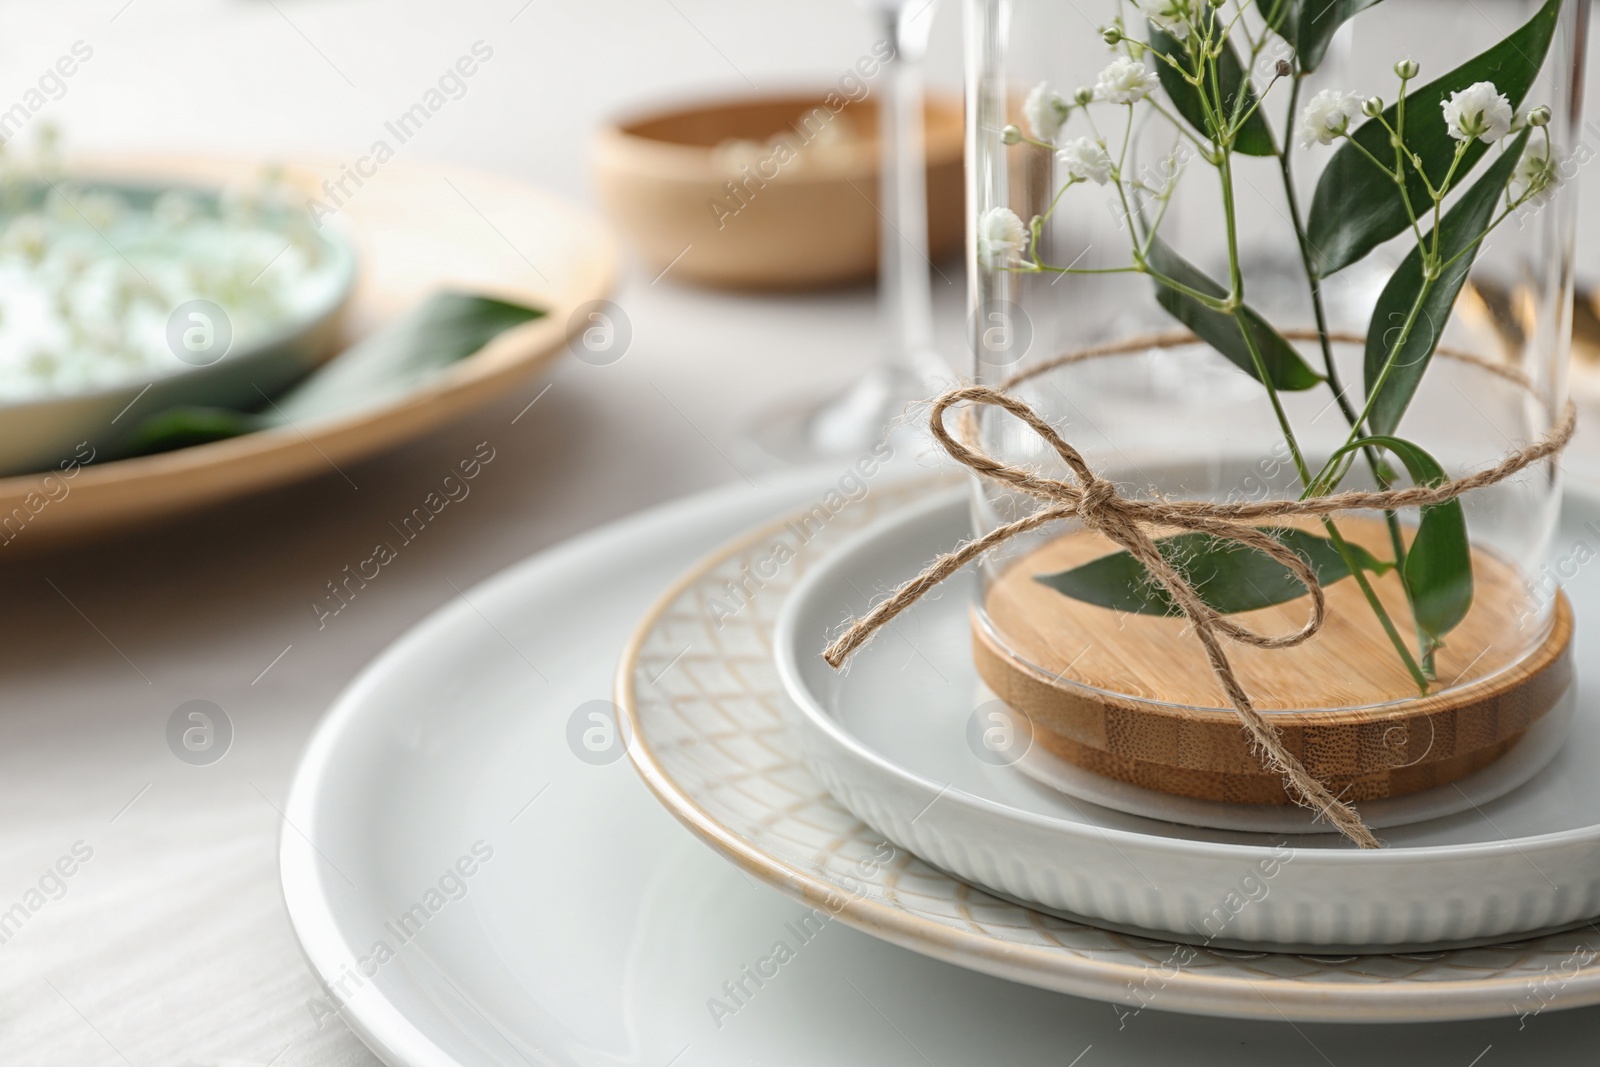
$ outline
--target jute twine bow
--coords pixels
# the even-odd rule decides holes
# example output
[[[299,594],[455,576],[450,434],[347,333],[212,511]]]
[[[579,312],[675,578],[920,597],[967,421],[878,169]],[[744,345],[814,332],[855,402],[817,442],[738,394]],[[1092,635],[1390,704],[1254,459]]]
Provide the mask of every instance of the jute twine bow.
[[[1477,488],[1493,485],[1564,449],[1574,432],[1576,416],[1570,401],[1549,435],[1528,448],[1511,453],[1490,469],[1437,485],[1380,491],[1352,491],[1300,500],[1225,503],[1125,497],[1105,479],[1029,405],[1006,391],[1026,380],[1071,362],[1194,341],[1192,333],[1180,332],[1068,354],[1043,363],[992,388],[973,384],[951,389],[934,399],[929,422],[934,437],[948,455],[980,476],[1004,484],[1041,502],[1043,506],[939,557],[846,630],[824,650],[824,660],[837,670],[876,632],[967,563],[1019,535],[1059,521],[1075,519],[1119,545],[1143,565],[1192,624],[1212,670],[1264,765],[1284,777],[1292,800],[1325,816],[1339,831],[1364,849],[1381,846],[1353,807],[1339,799],[1285,748],[1279,731],[1257,710],[1232,669],[1221,638],[1264,649],[1290,648],[1311,639],[1325,622],[1327,597],[1306,559],[1253,524],[1360,510],[1390,511],[1447,502]],[[1218,612],[1203,601],[1183,574],[1159,552],[1152,530],[1190,530],[1257,549],[1284,565],[1310,594],[1310,616],[1300,630],[1280,635],[1261,635]],[[974,407],[964,409],[960,437],[949,432],[944,414],[957,405],[995,406],[1018,418],[1055,451],[1073,475],[1073,481],[1053,479],[994,458],[977,446]],[[1512,368],[1441,348],[1438,355],[1473,364],[1532,391],[1530,381]]]

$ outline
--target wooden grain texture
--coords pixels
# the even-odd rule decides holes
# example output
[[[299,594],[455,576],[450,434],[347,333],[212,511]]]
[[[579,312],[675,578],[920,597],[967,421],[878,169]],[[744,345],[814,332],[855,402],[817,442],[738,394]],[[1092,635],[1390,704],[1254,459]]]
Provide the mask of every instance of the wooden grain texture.
[[[1230,643],[1226,648],[1246,689],[1281,731],[1287,747],[1319,779],[1356,800],[1401,795],[1459,778],[1500,756],[1559,699],[1571,681],[1571,609],[1564,596],[1558,597],[1552,621],[1537,634],[1521,584],[1512,568],[1488,553],[1475,551],[1476,596],[1472,610],[1438,656],[1440,681],[1428,696],[1419,696],[1352,580],[1328,586],[1329,622],[1314,639],[1293,649],[1263,650]],[[1196,798],[1256,803],[1289,803],[1278,775],[1265,773],[1222,695],[1195,637],[1183,619],[1129,615],[1069,599],[1033,579],[1116,550],[1105,538],[1079,531],[1049,542],[1009,568],[989,590],[985,603],[994,630],[974,617],[974,652],[980,674],[997,695],[1030,716],[1045,747],[1075,764],[1139,786]],[[1291,630],[1301,623],[1308,601],[1302,599],[1240,617],[1264,633]],[[1339,522],[1346,537],[1380,552],[1387,535],[1380,521],[1349,517]],[[1397,576],[1391,574],[1373,583],[1403,633],[1412,623]]]
[[[601,127],[591,147],[597,190],[608,214],[639,250],[652,273],[670,268],[674,280],[745,290],[793,290],[836,285],[873,276],[880,252],[879,166],[876,100],[869,98],[830,114],[821,94],[788,94],[723,101],[653,113]],[[929,95],[924,116],[929,250],[935,260],[959,249],[964,231],[963,116],[960,98],[934,93]],[[802,148],[799,158],[782,165],[765,146],[774,135],[802,145],[824,127],[839,138],[821,155]],[[732,155],[724,146],[733,139],[746,142],[752,152]]]

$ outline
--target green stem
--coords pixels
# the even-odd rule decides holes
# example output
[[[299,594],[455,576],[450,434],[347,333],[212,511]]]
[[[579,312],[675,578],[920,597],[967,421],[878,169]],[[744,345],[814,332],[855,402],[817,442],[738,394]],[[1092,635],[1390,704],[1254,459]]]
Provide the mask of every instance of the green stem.
[[[1316,328],[1325,370],[1325,377],[1346,422],[1354,430],[1360,430],[1354,410],[1346,397],[1333,352],[1319,272],[1315,264],[1313,251],[1300,208],[1293,180],[1291,151],[1286,147],[1279,152],[1280,172],[1288,206],[1311,296]],[[1404,567],[1406,552],[1397,514],[1391,510],[1384,512],[1397,567]],[[1387,490],[1391,486],[1375,449],[1369,448],[1362,449],[1368,465],[1380,489]],[[1297,73],[1291,83],[1288,112],[1291,117],[1296,113],[1303,75]]]
[[[1408,184],[1405,177],[1405,166],[1409,154],[1404,147],[1403,133],[1404,127],[1404,91],[1402,86],[1402,94],[1397,103],[1397,121],[1394,128],[1390,128],[1380,113],[1377,119],[1390,134],[1395,154],[1395,169],[1392,175],[1397,184],[1401,199],[1414,234],[1419,245],[1424,243],[1419,221],[1410,197]],[[1413,154],[1410,158],[1414,170],[1422,181],[1430,196],[1434,195],[1426,174]],[[1372,158],[1371,154],[1352,137],[1348,141]]]
[[[1427,695],[1431,673],[1431,652],[1426,653],[1428,667],[1419,666],[1364,573],[1355,564],[1348,546],[1337,531],[1331,519],[1324,516],[1322,521],[1335,547],[1341,554],[1367,600],[1422,695]]]
[[[1230,287],[1230,298],[1236,305],[1241,305],[1243,300],[1243,278],[1238,243],[1231,163],[1231,151],[1225,147],[1220,169],[1224,206],[1226,234],[1229,259]]]
[[[1230,150],[1224,145],[1222,151],[1221,180],[1232,284],[1233,315],[1258,376],[1265,388],[1306,492],[1313,484],[1309,470],[1277,391],[1246,323],[1240,315],[1243,299],[1243,281],[1237,239],[1237,230]],[[1360,564],[1330,517],[1324,517],[1322,521],[1331,542],[1358,583],[1389,638],[1422,693],[1426,693],[1428,683],[1380,601],[1362,573]]]
[[[1160,284],[1201,304],[1211,310],[1232,314],[1238,309],[1232,298],[1224,300],[1205,294],[1165,276],[1147,266],[1137,268],[1141,273],[1145,273]]]
[[[1125,162],[1131,139],[1131,133],[1133,122],[1135,105],[1131,103],[1126,105],[1127,113],[1123,142],[1117,163],[1117,170],[1120,185],[1120,177],[1125,169]]]
[[[1429,677],[1418,664],[1362,570],[1360,563],[1330,517],[1324,515],[1321,520],[1331,542],[1352,575],[1421,694],[1427,694]],[[1235,316],[1258,374],[1266,388],[1303,483],[1310,486],[1309,472],[1275,387],[1267,375],[1264,363],[1245,324]]]
[[[1178,131],[1181,135],[1189,139],[1196,147],[1204,159],[1215,165],[1210,146],[1189,129],[1186,123],[1175,116],[1152,97],[1147,97],[1147,102],[1151,104],[1155,111],[1167,119]]]
[[[1142,245],[1138,250],[1138,257],[1142,262],[1148,255],[1169,208],[1177,178],[1174,173],[1167,189],[1157,196],[1160,207],[1145,236]]]
[[[1026,274],[1035,273],[1051,273],[1071,275],[1096,275],[1126,273],[1147,273],[1136,266],[1100,268],[1064,268],[1041,263],[1022,267],[1002,267],[1001,270],[1012,273]]]
[[[1423,283],[1395,342],[1391,347],[1377,378],[1372,384],[1368,397],[1346,442],[1346,448],[1360,438],[1360,427],[1365,425],[1370,417],[1373,407],[1396,363],[1399,355],[1418,319],[1425,301],[1437,276],[1435,272],[1425,267]]]
[[[1441,275],[1462,258],[1475,249],[1502,223],[1513,214],[1531,198],[1531,194],[1525,194],[1510,205],[1488,225],[1484,232],[1470,242],[1454,255],[1439,265],[1439,271]]]
[[[1030,224],[1031,241],[1029,245],[1035,267],[1042,266],[1038,257],[1038,249],[1040,234],[1044,225],[1048,223],[1060,201],[1062,197],[1073,185],[1078,184],[1078,178],[1069,178],[1062,186],[1055,195],[1047,209],[1043,214],[1035,217]]]

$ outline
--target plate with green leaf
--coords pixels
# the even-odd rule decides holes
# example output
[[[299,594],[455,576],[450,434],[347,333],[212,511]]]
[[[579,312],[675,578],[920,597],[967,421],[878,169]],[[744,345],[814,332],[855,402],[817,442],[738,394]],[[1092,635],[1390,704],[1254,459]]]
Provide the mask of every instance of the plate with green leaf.
[[[383,177],[330,200],[322,181],[339,167],[306,163],[283,167],[281,181],[302,196],[313,224],[343,229],[361,262],[361,276],[345,317],[345,338],[336,354],[295,383],[276,382],[224,404],[134,402],[90,433],[69,458],[38,472],[0,478],[0,544],[14,554],[86,538],[326,473],[404,442],[514,390],[564,351],[576,309],[607,294],[616,274],[616,246],[604,224],[577,207],[514,180],[465,171],[386,165]],[[253,173],[254,167],[214,160],[121,157],[74,162],[73,174],[108,181],[228,186]]]

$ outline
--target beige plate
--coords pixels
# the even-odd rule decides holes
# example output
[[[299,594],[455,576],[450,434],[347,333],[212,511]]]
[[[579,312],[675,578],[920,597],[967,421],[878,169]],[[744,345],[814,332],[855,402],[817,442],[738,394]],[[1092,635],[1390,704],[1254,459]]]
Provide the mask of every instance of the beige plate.
[[[410,167],[390,162],[359,187],[347,180],[345,202],[325,224],[345,226],[356,242],[362,273],[347,326],[357,338],[440,286],[453,285],[521,300],[546,309],[547,316],[513,330],[398,402],[314,424],[282,428],[157,455],[92,465],[47,494],[42,473],[0,479],[0,516],[29,516],[5,547],[11,555],[96,536],[127,524],[182,512],[327,471],[402,442],[504,394],[545,366],[564,349],[573,313],[583,303],[605,297],[614,280],[617,249],[607,227],[580,209],[514,180],[471,172]],[[95,160],[74,170],[95,176],[226,185],[253,175],[254,165],[223,161],[142,157]],[[333,205],[321,188],[324,178],[341,174],[338,164],[287,167],[289,181]]]
[[[836,800],[804,763],[782,713],[785,697],[773,658],[772,635],[779,609],[795,584],[838,545],[873,521],[930,492],[927,484],[900,489],[874,488],[860,504],[849,504],[836,492],[805,513],[776,521],[735,541],[691,570],[648,613],[623,654],[616,683],[631,732],[630,754],[648,787],[680,821],[741,869],[871,934],[936,958],[1022,983],[1128,1005],[1127,1012],[1153,1009],[1245,1018],[1393,1022],[1524,1015],[1600,1001],[1600,959],[1594,927],[1480,948],[1340,957],[1179,945],[1161,938],[1116,932],[1026,908],[976,889],[887,842]],[[1523,863],[1515,841],[1504,843],[1507,866]],[[1578,510],[1593,513],[1593,498],[1577,497]],[[1104,830],[1113,847],[1132,835]],[[900,644],[893,657],[904,664],[913,659]]]

